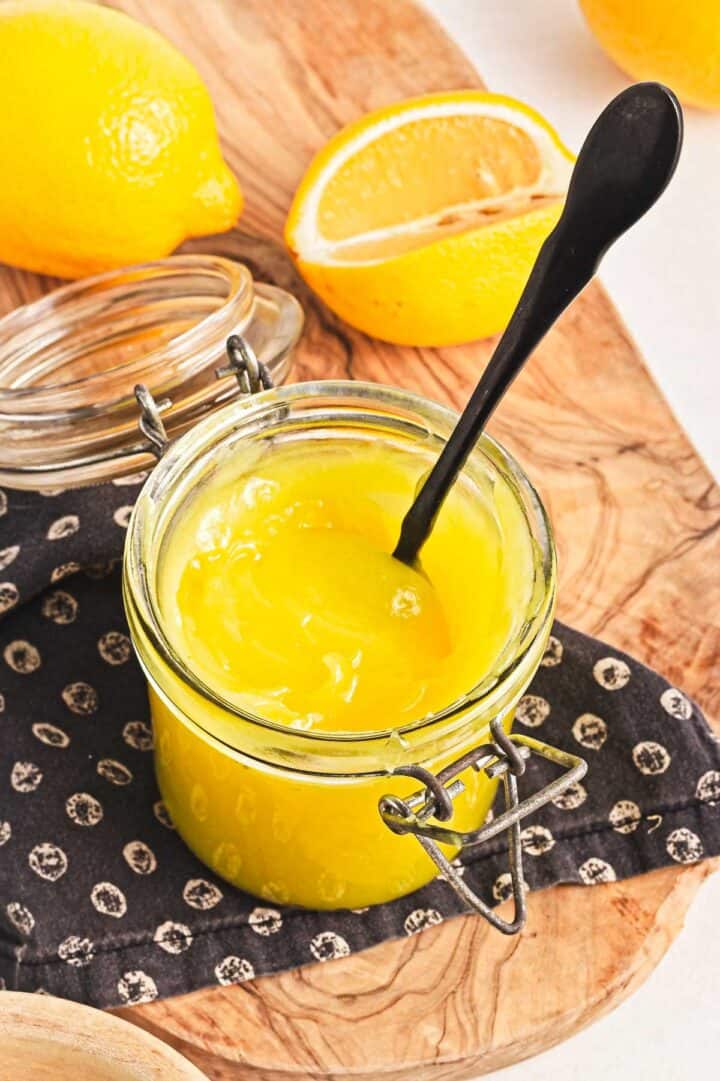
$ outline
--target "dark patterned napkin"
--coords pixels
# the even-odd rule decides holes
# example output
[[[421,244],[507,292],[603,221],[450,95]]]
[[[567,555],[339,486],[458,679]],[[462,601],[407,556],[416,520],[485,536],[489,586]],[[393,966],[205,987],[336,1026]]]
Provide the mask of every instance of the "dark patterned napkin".
[[[99,1006],[131,1004],[344,956],[389,938],[415,933],[463,910],[451,887],[439,879],[411,896],[368,910],[336,913],[274,907],[238,891],[212,875],[182,844],[158,795],[152,769],[152,739],[143,677],[132,653],[121,604],[119,562],[130,506],[138,490],[133,484],[46,495],[9,491],[0,494],[0,726],[0,974],[7,988],[47,992]],[[562,882],[603,883],[672,863],[687,864],[720,853],[720,747],[695,704],[659,676],[611,647],[557,624],[539,672],[517,712],[517,727],[588,758],[588,776],[524,823],[525,876],[530,890]],[[502,837],[464,856],[464,879],[487,900],[501,901],[510,892],[506,845]],[[520,785],[536,787],[549,778],[546,763],[533,761]]]

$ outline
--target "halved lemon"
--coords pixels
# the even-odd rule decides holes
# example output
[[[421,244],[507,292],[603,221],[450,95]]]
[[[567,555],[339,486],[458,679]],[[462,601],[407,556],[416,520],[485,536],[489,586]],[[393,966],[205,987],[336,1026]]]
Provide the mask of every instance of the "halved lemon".
[[[329,307],[350,324],[375,337],[401,344],[438,346],[468,341],[494,334],[506,325],[541,245],[559,217],[574,158],[551,127],[535,110],[510,97],[470,90],[429,95],[400,102],[370,114],[340,131],[313,159],[295,195],[286,223],[285,240],[302,276]]]

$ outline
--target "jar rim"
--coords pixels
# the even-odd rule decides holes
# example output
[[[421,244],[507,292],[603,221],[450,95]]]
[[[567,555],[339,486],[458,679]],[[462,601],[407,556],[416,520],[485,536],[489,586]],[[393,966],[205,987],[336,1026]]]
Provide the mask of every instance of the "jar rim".
[[[155,283],[162,277],[205,273],[222,279],[227,285],[227,296],[216,309],[187,329],[169,339],[159,346],[114,367],[113,374],[125,373],[150,367],[161,357],[167,357],[169,350],[181,357],[195,350],[211,335],[220,336],[231,312],[237,319],[251,302],[252,276],[246,266],[221,256],[194,254],[185,254],[110,271],[68,283],[28,304],[16,308],[0,319],[0,349],[6,337],[24,344],[23,359],[27,360],[35,335],[39,348],[46,344],[41,331],[43,321],[56,315],[61,308],[66,312],[76,306],[80,315],[86,299],[103,300],[103,294],[109,294],[108,303],[112,304],[112,291],[135,284],[137,296],[143,288]],[[4,367],[14,359],[4,351],[0,363],[0,413],[13,401],[24,401],[90,386],[102,386],[107,380],[107,370],[101,369],[79,378],[26,386],[8,386],[3,383]],[[99,400],[96,407],[105,408],[107,403]]]
[[[515,684],[525,685],[535,672],[537,646],[548,633],[554,610],[556,575],[556,556],[551,524],[541,499],[520,465],[499,443],[483,433],[468,461],[487,461],[524,498],[521,506],[535,517],[529,528],[541,554],[539,572],[542,576],[542,592],[530,621],[524,621],[516,637],[521,646],[504,669],[492,677],[492,685],[486,688],[487,678],[444,709],[391,728],[349,732],[299,730],[252,713],[228,701],[193,672],[175,650],[165,634],[155,592],[147,578],[146,543],[159,548],[158,539],[152,535],[152,514],[168,499],[175,480],[217,440],[238,433],[239,425],[264,409],[278,413],[291,401],[334,399],[341,401],[382,397],[384,403],[411,410],[449,433],[458,417],[454,411],[409,390],[373,383],[347,380],[298,383],[260,393],[225,407],[182,436],[155,468],[138,497],[128,528],[123,575],[125,605],[132,631],[135,623],[162,661],[193,692],[228,715],[280,737],[290,737],[304,748],[346,744],[371,746],[395,736],[403,737],[436,729],[439,723],[461,724],[471,709],[480,705],[485,710],[501,704]],[[244,748],[229,745],[191,717],[186,720],[236,754]],[[140,661],[150,676],[142,655]]]

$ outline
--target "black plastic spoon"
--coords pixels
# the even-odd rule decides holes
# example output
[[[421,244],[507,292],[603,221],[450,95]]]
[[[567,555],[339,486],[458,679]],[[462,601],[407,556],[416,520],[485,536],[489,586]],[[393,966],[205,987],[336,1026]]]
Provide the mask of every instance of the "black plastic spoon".
[[[683,125],[681,108],[674,94],[660,83],[637,83],[618,95],[602,112],[584,142],[573,171],[562,215],[541,249],[517,307],[462,415],[404,518],[394,557],[412,566],[430,532],[444,499],[494,410],[540,340],[594,274],[606,250],[654,204],[674,174],[682,142]]]

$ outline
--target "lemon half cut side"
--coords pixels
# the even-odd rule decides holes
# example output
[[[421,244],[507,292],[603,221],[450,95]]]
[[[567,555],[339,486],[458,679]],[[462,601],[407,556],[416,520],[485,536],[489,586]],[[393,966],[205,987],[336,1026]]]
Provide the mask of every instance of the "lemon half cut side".
[[[502,330],[512,312],[540,246],[559,216],[574,159],[547,122],[527,105],[502,95],[470,90],[424,96],[398,103],[370,114],[340,131],[313,159],[295,195],[286,224],[285,239],[301,274],[327,305],[350,324],[374,336],[401,344],[441,345],[472,340]]]

